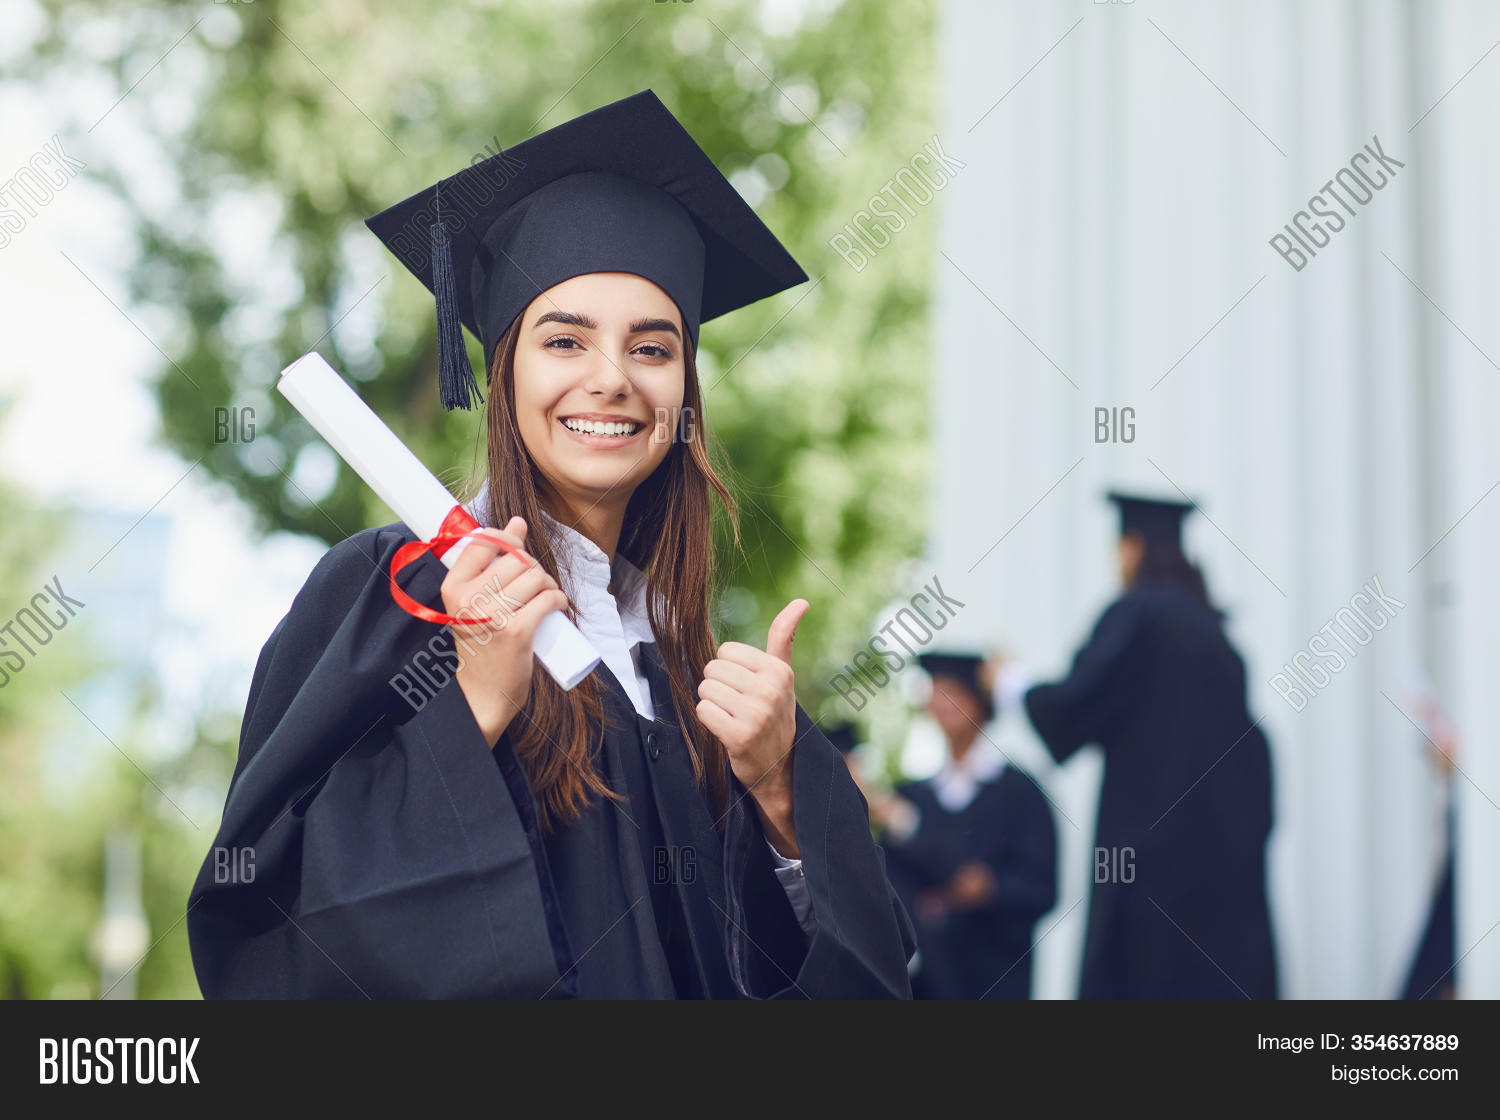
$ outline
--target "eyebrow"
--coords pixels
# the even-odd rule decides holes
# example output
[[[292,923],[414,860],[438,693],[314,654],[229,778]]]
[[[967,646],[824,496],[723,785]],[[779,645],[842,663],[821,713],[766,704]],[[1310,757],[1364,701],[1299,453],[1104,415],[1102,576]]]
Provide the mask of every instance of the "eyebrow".
[[[543,313],[534,323],[534,327],[550,322],[555,322],[590,330],[597,329],[598,325],[591,317],[577,313],[558,310]]]
[[[668,332],[675,336],[680,338],[680,333],[676,325],[669,320],[661,318],[644,318],[633,321],[629,327],[629,333],[638,333],[657,330]]]
[[[558,310],[543,313],[534,323],[534,328],[550,322],[573,326],[587,330],[598,330],[598,322],[591,317],[580,313]],[[641,318],[630,323],[628,332],[632,334],[656,330],[669,332],[680,339],[680,331],[672,321],[662,318]]]

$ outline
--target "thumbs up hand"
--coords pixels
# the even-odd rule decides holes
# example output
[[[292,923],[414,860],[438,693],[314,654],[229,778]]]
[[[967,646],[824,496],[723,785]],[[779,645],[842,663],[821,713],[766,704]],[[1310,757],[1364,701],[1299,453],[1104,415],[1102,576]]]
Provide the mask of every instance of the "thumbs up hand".
[[[766,651],[740,642],[725,642],[706,666],[698,690],[697,714],[704,726],[724,743],[733,773],[754,799],[766,836],[783,856],[796,859],[798,853],[792,819],[792,752],[796,712],[795,682],[789,659],[796,628],[809,606],[807,600],[795,599],[779,613],[769,629]]]

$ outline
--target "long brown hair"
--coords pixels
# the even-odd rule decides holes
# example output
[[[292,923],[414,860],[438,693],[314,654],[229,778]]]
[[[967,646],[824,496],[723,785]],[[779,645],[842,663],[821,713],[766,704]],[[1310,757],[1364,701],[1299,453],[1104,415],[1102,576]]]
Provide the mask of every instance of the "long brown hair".
[[[628,504],[618,549],[646,575],[649,622],[669,681],[672,701],[698,783],[707,787],[718,818],[727,806],[727,755],[721,742],[704,728],[696,714],[696,684],[717,649],[708,612],[713,577],[711,493],[725,510],[736,544],[739,539],[735,505],[731,493],[711,464],[702,419],[702,399],[692,345],[684,338],[684,404],[670,426],[672,447],[653,473],[637,487]],[[565,691],[545,672],[534,672],[527,702],[504,734],[529,782],[543,828],[550,829],[578,818],[593,796],[616,798],[593,764],[604,732],[603,691],[597,676],[590,676],[571,691]],[[527,524],[526,548],[561,586],[556,544],[540,512],[545,479],[522,439],[516,414],[514,368],[522,317],[518,315],[497,345],[488,380],[490,391],[486,406],[488,506],[494,525],[518,514]],[[653,438],[666,438],[659,421]]]
[[[1204,577],[1199,567],[1186,557],[1180,548],[1172,543],[1146,540],[1140,563],[1130,582],[1132,588],[1149,585],[1169,585],[1185,590],[1203,605],[1213,609]]]

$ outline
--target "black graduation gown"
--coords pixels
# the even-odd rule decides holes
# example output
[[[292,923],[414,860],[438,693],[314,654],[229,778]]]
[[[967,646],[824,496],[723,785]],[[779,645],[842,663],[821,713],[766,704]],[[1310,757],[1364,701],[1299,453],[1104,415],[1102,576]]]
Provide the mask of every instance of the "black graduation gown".
[[[238,998],[674,997],[906,997],[913,936],[868,830],[866,805],[836,750],[798,708],[793,770],[795,827],[817,926],[809,939],[796,923],[748,797],[731,776],[731,808],[719,829],[705,791],[694,783],[654,643],[641,645],[659,719],[643,720],[602,665],[609,725],[597,765],[626,803],[595,801],[578,822],[543,836],[527,782],[504,738],[490,751],[452,674],[452,632],[411,617],[391,603],[387,575],[393,551],[413,535],[398,524],[362,532],[328,551],[261,652],[252,682],[237,763],[218,835],[190,894],[187,921],[195,970],[204,996]],[[415,598],[436,604],[444,567],[426,556],[402,580]],[[429,696],[404,700],[390,680],[418,663],[437,684]]]
[[[1032,934],[1036,921],[1054,905],[1056,894],[1056,851],[1054,822],[1043,794],[1028,775],[1008,765],[996,778],[981,784],[971,804],[954,813],[938,801],[932,780],[907,784],[897,791],[920,811],[917,829],[905,843],[886,845],[889,876],[915,922],[921,965],[912,983],[917,998],[976,999],[1030,999]],[[961,865],[974,859],[986,864],[996,879],[997,897],[992,905],[928,920],[917,916],[913,901],[919,892],[948,882]],[[991,749],[978,743],[970,749]]]
[[[1052,754],[1061,762],[1089,742],[1102,746],[1105,760],[1097,827],[1094,876],[1080,990],[1080,998],[1276,998],[1276,968],[1265,882],[1265,843],[1273,820],[1269,745],[1247,712],[1244,664],[1223,633],[1222,616],[1177,587],[1148,585],[1127,592],[1104,612],[1064,681],[1034,687],[1025,694],[1025,710]]]

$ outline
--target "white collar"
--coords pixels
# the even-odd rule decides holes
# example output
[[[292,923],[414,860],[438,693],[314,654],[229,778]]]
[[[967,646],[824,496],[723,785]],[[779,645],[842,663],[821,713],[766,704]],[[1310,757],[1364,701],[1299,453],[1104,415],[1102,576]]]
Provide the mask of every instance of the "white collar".
[[[613,566],[599,547],[580,532],[541,511],[558,561],[560,581],[576,611],[578,628],[598,652],[638,712],[648,720],[655,717],[647,679],[635,657],[637,645],[655,642],[647,609],[648,582],[643,572],[617,551]],[[493,524],[488,509],[487,484],[466,509],[482,524]],[[616,591],[610,592],[612,578]]]
[[[941,805],[950,812],[960,812],[973,801],[982,785],[994,781],[1003,771],[1007,761],[999,751],[976,739],[959,761],[955,761],[950,754],[944,766],[933,779],[934,794]]]
[[[644,574],[618,550],[612,568],[608,558],[596,544],[577,530],[542,512],[555,546],[564,588],[581,614],[587,609],[586,604],[606,599],[617,614],[628,644],[632,646],[637,642],[655,642],[647,609],[648,584]],[[617,589],[613,594],[609,589],[612,578]]]

